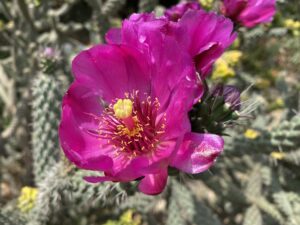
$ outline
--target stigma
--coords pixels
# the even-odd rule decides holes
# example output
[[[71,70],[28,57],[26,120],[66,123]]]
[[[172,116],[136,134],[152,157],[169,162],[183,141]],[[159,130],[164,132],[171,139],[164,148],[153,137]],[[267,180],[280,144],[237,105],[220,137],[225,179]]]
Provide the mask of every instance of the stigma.
[[[121,129],[126,133],[124,130],[127,130],[127,133],[131,135],[133,135],[136,133],[135,130],[136,124],[133,117],[132,118],[133,106],[133,102],[129,99],[118,99],[118,101],[113,105],[114,115],[116,118],[122,120],[125,126],[125,129]]]
[[[133,102],[129,99],[118,99],[118,100],[113,106],[114,114],[116,118],[121,119],[125,119],[131,117],[133,108]]]

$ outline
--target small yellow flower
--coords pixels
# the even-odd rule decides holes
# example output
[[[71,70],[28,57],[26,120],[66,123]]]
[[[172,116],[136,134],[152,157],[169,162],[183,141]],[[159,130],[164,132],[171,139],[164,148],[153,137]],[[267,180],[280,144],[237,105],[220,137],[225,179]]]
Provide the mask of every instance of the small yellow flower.
[[[291,19],[286,19],[284,22],[284,26],[289,29],[294,30],[300,29],[300,21],[296,21]]]
[[[300,30],[294,30],[292,31],[294,36],[296,37],[300,36]]]
[[[244,134],[244,136],[248,139],[255,139],[260,136],[260,132],[257,131],[252,129],[247,129]]]
[[[271,111],[284,108],[285,104],[283,99],[279,97],[274,100],[276,101],[274,101],[268,105],[270,106],[268,107],[270,111]]]
[[[19,208],[21,212],[26,213],[28,212],[34,207],[38,192],[37,188],[35,188],[26,186],[22,188],[21,193],[18,199],[18,203],[17,207]]]
[[[237,50],[230,50],[232,51],[228,51],[223,54],[222,58],[231,66],[235,66],[240,60],[242,56],[242,52]]]
[[[284,26],[290,30],[291,30],[294,36],[299,36],[300,34],[300,21],[298,21],[290,19],[286,19],[284,22]]]
[[[121,215],[120,219],[116,221],[112,220],[107,221],[104,225],[140,225],[141,223],[141,217],[139,216],[135,216],[134,218],[133,213],[135,213],[131,210],[128,210]]]
[[[280,108],[284,107],[284,102],[282,98],[277,98],[275,101],[276,106]]]
[[[285,153],[281,152],[272,152],[271,155],[271,157],[277,160],[281,160],[284,159],[285,155]]]
[[[233,50],[232,51],[228,51],[223,54],[223,56],[216,61],[214,69],[212,74],[212,78],[213,80],[222,79],[226,79],[226,78],[235,76],[235,72],[233,67],[236,66],[242,56],[242,52],[241,51]]]
[[[126,224],[129,223],[133,222],[133,211],[129,210],[123,214],[120,219],[120,221],[121,221]]]
[[[217,60],[215,64],[215,67],[212,74],[212,79],[215,80],[220,79],[224,79],[229,77],[233,77],[235,76],[235,72],[228,64],[224,59],[221,58]]]

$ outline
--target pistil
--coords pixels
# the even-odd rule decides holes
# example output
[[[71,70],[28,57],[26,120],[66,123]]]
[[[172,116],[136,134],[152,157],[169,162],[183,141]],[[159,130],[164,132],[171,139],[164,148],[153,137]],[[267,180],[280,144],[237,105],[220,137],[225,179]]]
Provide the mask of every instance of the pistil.
[[[118,99],[118,101],[113,105],[114,113],[115,117],[121,120],[128,129],[130,131],[132,131],[135,127],[135,122],[132,116],[133,104],[133,102],[129,99]]]

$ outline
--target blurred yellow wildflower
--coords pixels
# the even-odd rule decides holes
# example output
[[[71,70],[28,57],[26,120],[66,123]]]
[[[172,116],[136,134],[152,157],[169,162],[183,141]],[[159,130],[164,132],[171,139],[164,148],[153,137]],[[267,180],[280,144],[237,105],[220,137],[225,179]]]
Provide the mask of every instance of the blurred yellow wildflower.
[[[19,208],[21,212],[25,213],[28,212],[34,207],[38,192],[37,188],[35,188],[26,186],[22,188],[21,193],[18,199],[18,203],[17,207]]]
[[[230,50],[232,51],[228,51],[223,54],[222,58],[231,66],[235,66],[239,61],[242,56],[242,52],[237,50]]]
[[[141,223],[141,217],[139,216],[133,216],[133,211],[131,210],[129,210],[123,213],[118,221],[112,220],[107,221],[104,225],[140,225]]]
[[[14,21],[10,21],[6,24],[6,28],[9,30],[13,30],[15,27]]]
[[[281,160],[284,159],[285,155],[285,153],[281,152],[272,152],[271,155],[271,157],[277,160]]]
[[[286,19],[284,22],[284,26],[289,29],[300,29],[300,21],[296,21],[291,19]]]
[[[283,99],[279,97],[277,98],[276,98],[274,102],[271,103],[268,108],[269,108],[270,112],[271,111],[284,108],[285,104]]]
[[[212,79],[216,80],[217,79],[224,79],[226,78],[235,76],[235,72],[233,67],[238,64],[239,61],[242,56],[242,52],[241,52],[237,50],[233,50],[231,51],[225,52],[222,57],[217,60],[212,74]]]
[[[234,70],[230,67],[229,66],[227,62],[221,58],[216,61],[214,71],[213,69],[212,78],[213,80],[225,78],[231,77],[235,76],[235,74]]]
[[[252,129],[247,129],[244,134],[244,136],[248,139],[256,139],[259,135],[260,137],[260,132],[257,131]]]
[[[284,22],[284,26],[290,30],[291,30],[294,35],[296,36],[300,36],[300,21],[298,21],[291,19],[286,19]]]
[[[275,101],[276,106],[280,108],[284,107],[284,103],[283,99],[279,97],[279,99],[278,97]]]
[[[0,30],[3,30],[4,26],[5,25],[3,20],[0,20]]]
[[[208,9],[208,10],[212,8],[213,4],[213,1],[215,0],[199,0],[199,2],[203,8]]]
[[[260,89],[265,89],[270,87],[271,85],[271,81],[265,78],[258,78],[255,84],[256,87]]]

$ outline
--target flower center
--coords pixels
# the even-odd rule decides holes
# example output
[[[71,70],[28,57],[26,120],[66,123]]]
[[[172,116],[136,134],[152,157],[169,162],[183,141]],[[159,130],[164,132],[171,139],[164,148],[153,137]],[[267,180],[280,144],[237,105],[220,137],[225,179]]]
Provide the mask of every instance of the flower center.
[[[149,97],[142,101],[140,99],[137,92],[130,95],[126,94],[124,99],[117,99],[114,104],[105,109],[100,119],[99,131],[98,131],[100,139],[107,139],[109,144],[115,147],[117,154],[121,152],[125,152],[135,155],[147,153],[155,149],[159,143],[160,138],[165,130],[165,124],[166,118],[165,114],[160,114],[159,111],[160,104],[157,98],[153,100]]]

